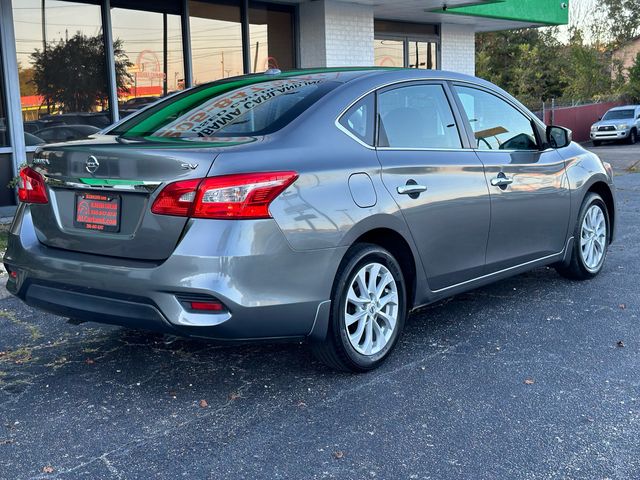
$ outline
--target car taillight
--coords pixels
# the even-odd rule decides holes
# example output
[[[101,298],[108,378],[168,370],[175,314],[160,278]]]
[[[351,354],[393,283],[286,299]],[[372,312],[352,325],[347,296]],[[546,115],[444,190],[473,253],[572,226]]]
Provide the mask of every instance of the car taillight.
[[[197,189],[202,179],[191,180],[175,182],[168,185],[162,190],[154,202],[152,208],[152,212],[156,214],[179,216],[189,216],[191,210],[196,196]]]
[[[158,214],[217,219],[251,219],[270,218],[269,206],[272,201],[298,178],[297,172],[281,172],[253,173],[227,175],[174,183],[167,185],[158,196],[152,207],[152,212]]]
[[[21,202],[30,203],[44,204],[48,203],[48,199],[45,181],[42,175],[30,167],[25,167],[20,170],[18,190],[18,197]]]

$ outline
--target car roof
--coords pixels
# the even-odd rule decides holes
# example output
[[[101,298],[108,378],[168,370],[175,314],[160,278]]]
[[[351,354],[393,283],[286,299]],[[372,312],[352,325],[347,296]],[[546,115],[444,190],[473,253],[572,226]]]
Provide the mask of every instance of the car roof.
[[[335,67],[288,70],[283,72],[267,73],[269,72],[258,73],[225,78],[222,81],[227,82],[232,82],[238,80],[245,80],[254,78],[256,82],[261,82],[270,76],[275,80],[286,78],[289,79],[313,75],[334,74],[332,81],[336,81],[342,83],[346,83],[359,78],[378,76],[382,77],[387,76],[396,76],[404,72],[407,76],[412,78],[437,79],[468,81],[472,81],[475,83],[488,83],[478,78],[450,71],[418,69],[391,67],[372,67]],[[199,85],[199,87],[206,87],[207,85],[218,84],[222,82],[219,80]]]
[[[620,106],[611,108],[609,111],[625,110],[632,109],[636,109],[640,108],[640,105],[626,105],[624,106]]]
[[[92,125],[80,124],[62,124],[60,125],[56,125],[45,127],[39,130],[39,132],[41,132],[47,130],[54,130],[68,128],[87,128],[92,129],[99,130],[99,128]]]

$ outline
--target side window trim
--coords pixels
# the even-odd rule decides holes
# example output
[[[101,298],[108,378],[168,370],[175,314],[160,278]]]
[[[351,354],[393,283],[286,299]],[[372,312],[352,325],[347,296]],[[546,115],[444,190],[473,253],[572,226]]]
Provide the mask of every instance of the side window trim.
[[[469,140],[467,130],[463,123],[463,116],[455,100],[456,96],[451,90],[449,86],[449,82],[445,80],[403,80],[380,88],[375,91],[375,127],[374,131],[375,149],[403,151],[401,150],[424,151],[458,151],[471,149],[472,145]],[[384,131],[384,127],[380,124],[379,103],[379,96],[387,92],[400,88],[424,85],[438,85],[442,87],[446,99],[454,119],[455,125],[462,147],[460,148],[430,148],[426,147],[420,148],[405,148],[382,146],[380,143],[380,136]]]
[[[454,91],[455,87],[475,89],[491,95],[503,101],[524,116],[530,123],[539,149],[531,150],[483,150],[483,152],[512,152],[516,151],[521,152],[540,152],[547,148],[547,143],[541,137],[539,122],[532,118],[528,113],[504,96],[481,85],[461,82],[450,82],[456,105],[462,114],[465,127],[468,131],[469,140],[473,149],[478,150],[476,138],[472,127],[460,98]]]

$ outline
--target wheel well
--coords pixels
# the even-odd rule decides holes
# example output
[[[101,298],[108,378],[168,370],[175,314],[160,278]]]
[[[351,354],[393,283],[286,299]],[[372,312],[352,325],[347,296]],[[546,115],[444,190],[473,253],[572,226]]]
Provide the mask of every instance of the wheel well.
[[[415,299],[416,283],[416,263],[411,249],[408,243],[400,234],[393,230],[385,228],[380,228],[368,232],[359,237],[353,244],[364,243],[369,243],[377,245],[389,251],[399,263],[402,270],[407,288],[407,294],[411,308]]]
[[[606,204],[611,227],[610,236],[612,240],[612,233],[614,232],[615,220],[616,222],[615,215],[614,201],[612,193],[608,185],[604,182],[595,182],[589,189],[588,192],[592,192],[600,195]]]

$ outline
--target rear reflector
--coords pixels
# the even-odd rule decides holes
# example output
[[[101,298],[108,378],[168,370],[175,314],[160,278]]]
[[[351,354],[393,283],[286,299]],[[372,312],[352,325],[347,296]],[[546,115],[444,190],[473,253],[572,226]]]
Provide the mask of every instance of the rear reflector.
[[[224,306],[219,302],[212,301],[210,302],[190,302],[190,306],[192,310],[197,311],[210,311],[219,312],[224,310]]]
[[[20,170],[19,178],[18,195],[19,200],[24,203],[29,203],[44,204],[48,203],[48,197],[44,178],[36,171],[30,167],[25,167]]]
[[[251,219],[270,218],[269,209],[270,203],[298,178],[297,172],[288,171],[284,172],[251,173],[228,175],[173,183],[166,186],[157,197],[152,207],[152,212],[156,214],[216,219]]]

